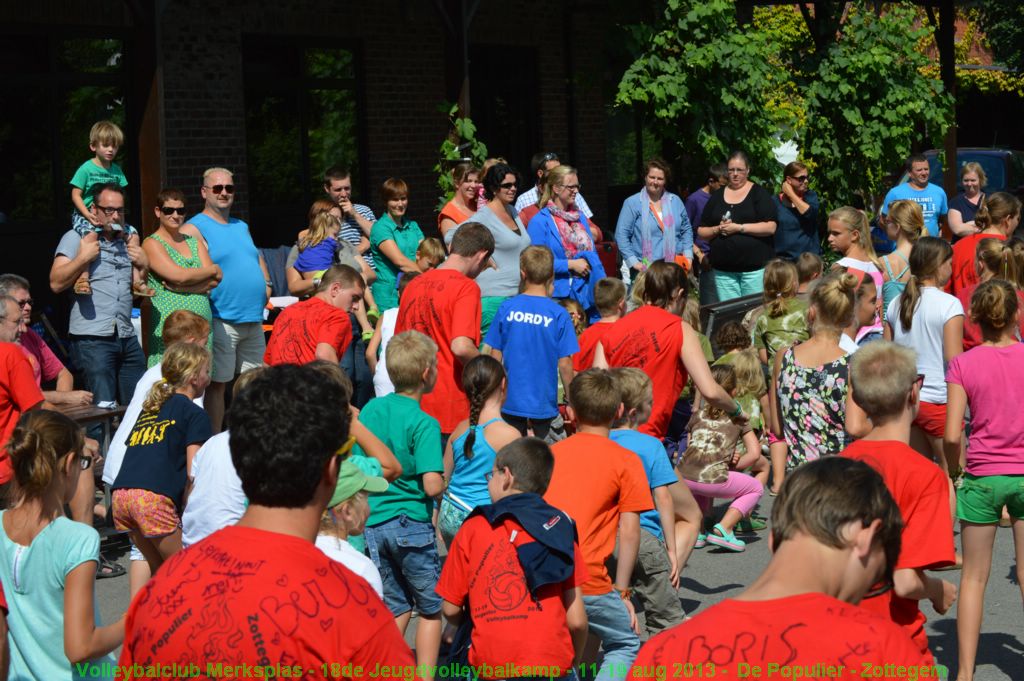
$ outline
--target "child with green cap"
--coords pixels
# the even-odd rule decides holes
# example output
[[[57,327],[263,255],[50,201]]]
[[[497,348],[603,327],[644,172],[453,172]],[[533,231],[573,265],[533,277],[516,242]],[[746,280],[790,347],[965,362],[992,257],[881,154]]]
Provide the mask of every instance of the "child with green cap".
[[[382,477],[368,476],[354,462],[346,460],[341,465],[335,490],[322,518],[315,544],[325,555],[340,563],[367,580],[379,596],[383,597],[383,586],[380,574],[373,562],[364,554],[351,546],[348,541],[350,535],[361,535],[370,512],[368,494],[385,491],[390,484]]]

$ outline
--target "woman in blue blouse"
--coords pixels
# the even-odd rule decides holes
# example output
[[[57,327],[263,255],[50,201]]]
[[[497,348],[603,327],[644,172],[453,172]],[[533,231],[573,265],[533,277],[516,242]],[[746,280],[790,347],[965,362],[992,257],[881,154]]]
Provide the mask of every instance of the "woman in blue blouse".
[[[552,297],[556,299],[572,298],[581,304],[591,319],[597,315],[593,294],[594,284],[606,275],[595,248],[595,242],[588,219],[575,203],[580,187],[576,169],[565,164],[548,171],[538,205],[540,211],[530,220],[527,229],[532,244],[548,247],[553,252],[555,277]]]
[[[693,231],[682,200],[675,194],[665,190],[671,178],[668,164],[661,159],[653,158],[645,163],[645,185],[638,194],[629,197],[625,200],[617,222],[615,237],[620,253],[630,269],[633,279],[640,272],[645,271],[653,262],[661,260],[672,262],[676,260],[676,256],[683,256],[687,270],[692,259]]]

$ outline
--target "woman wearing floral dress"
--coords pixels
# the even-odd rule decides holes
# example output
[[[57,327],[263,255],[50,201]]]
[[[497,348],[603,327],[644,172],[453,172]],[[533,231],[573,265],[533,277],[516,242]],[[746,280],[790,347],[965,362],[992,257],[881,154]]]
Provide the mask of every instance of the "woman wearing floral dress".
[[[857,280],[852,274],[836,273],[824,278],[811,294],[808,321],[813,333],[809,340],[777,353],[775,357],[771,395],[774,418],[773,429],[775,436],[785,440],[788,447],[787,471],[807,461],[839,453],[845,445],[845,407],[847,396],[848,356],[839,343],[843,330],[849,323],[854,312],[854,298]]]
[[[167,189],[158,194],[155,212],[160,224],[155,232],[144,241],[143,248],[150,262],[148,285],[157,292],[152,299],[152,311],[148,345],[148,366],[152,367],[160,362],[163,352],[162,329],[166,317],[176,310],[183,309],[196,313],[212,324],[212,314],[208,294],[222,280],[221,268],[211,262],[205,242],[180,233],[180,228],[185,221],[185,206],[183,193],[175,189]],[[206,347],[212,351],[212,340],[208,340]]]

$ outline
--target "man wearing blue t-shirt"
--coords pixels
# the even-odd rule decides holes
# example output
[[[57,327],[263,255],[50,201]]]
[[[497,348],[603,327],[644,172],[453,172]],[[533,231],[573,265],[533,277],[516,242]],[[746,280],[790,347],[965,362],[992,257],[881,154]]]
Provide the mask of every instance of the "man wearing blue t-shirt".
[[[271,281],[265,261],[253,242],[247,223],[230,215],[234,197],[233,173],[225,168],[210,168],[204,172],[201,194],[205,202],[204,211],[192,217],[181,229],[181,233],[206,241],[211,260],[223,270],[223,281],[209,293],[213,317],[213,352],[212,381],[206,392],[205,405],[214,434],[221,431],[224,412],[224,395],[227,384],[240,373],[262,365],[266,346],[262,325],[264,308],[271,293]]]
[[[493,356],[503,362],[507,375],[507,394],[501,416],[525,436],[531,428],[535,437],[545,439],[549,437],[552,422],[558,415],[558,376],[566,387],[573,381],[572,356],[580,349],[568,312],[549,297],[554,281],[554,262],[551,250],[543,246],[530,246],[519,255],[523,292],[505,301],[501,304],[484,341]]]
[[[947,197],[943,188],[928,182],[931,168],[926,157],[920,153],[909,157],[907,163],[908,181],[893,188],[886,195],[880,211],[883,224],[890,204],[894,201],[904,199],[912,200],[921,206],[925,225],[930,236],[936,237],[940,235],[940,219],[944,225],[948,207]]]

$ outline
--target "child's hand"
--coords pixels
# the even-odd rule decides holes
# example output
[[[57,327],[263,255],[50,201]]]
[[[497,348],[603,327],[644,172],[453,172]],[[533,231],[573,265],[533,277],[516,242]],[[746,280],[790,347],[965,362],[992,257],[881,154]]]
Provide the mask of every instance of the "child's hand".
[[[90,212],[84,214],[84,216],[90,224],[96,227],[102,227],[102,224],[98,217],[94,215]]]
[[[680,573],[677,556],[672,552],[668,552],[668,556],[670,564],[670,581],[673,589],[679,589]]]
[[[731,461],[730,466],[735,467],[741,458],[738,450],[734,450]]]

